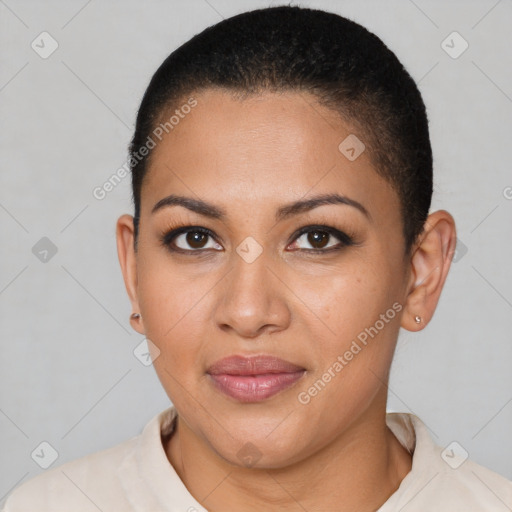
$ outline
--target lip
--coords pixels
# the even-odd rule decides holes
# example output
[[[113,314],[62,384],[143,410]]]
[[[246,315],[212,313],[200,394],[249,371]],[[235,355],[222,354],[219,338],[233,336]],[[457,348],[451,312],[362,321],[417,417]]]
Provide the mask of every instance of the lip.
[[[306,369],[274,356],[262,355],[248,357],[235,355],[220,360],[211,365],[206,372],[217,389],[226,395],[240,402],[259,402],[271,397],[295,384],[305,373]]]

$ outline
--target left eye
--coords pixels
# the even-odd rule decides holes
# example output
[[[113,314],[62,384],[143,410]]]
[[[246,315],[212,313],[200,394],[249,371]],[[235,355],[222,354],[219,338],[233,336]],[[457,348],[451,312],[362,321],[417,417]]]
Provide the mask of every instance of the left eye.
[[[340,248],[343,246],[348,246],[353,244],[353,240],[346,234],[333,228],[318,226],[320,227],[308,227],[302,230],[296,237],[293,244],[293,249],[303,249],[301,250],[320,252],[329,249]],[[303,247],[300,243],[297,247],[297,243],[302,240],[302,243],[309,244],[313,248]],[[331,243],[333,239],[338,241],[338,243]]]

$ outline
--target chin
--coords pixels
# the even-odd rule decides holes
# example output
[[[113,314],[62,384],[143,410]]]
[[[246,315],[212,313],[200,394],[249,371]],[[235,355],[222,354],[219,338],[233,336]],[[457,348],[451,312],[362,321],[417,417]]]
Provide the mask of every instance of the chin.
[[[296,450],[288,449],[277,450],[268,443],[264,447],[260,444],[257,445],[249,441],[240,447],[239,451],[233,452],[230,446],[229,453],[216,451],[218,455],[230,464],[239,468],[254,469],[278,469],[287,467],[301,459]]]
[[[239,429],[236,422],[230,422],[230,432],[233,438],[221,430],[216,439],[211,439],[211,430],[205,437],[211,448],[220,457],[230,464],[240,468],[261,469],[276,469],[286,467],[302,459],[307,449],[303,444],[305,440],[304,432],[299,427],[295,428],[287,425],[286,431],[277,432],[276,426],[282,420],[282,416],[278,422],[274,417],[272,422],[274,430],[262,427],[258,428],[254,421],[249,421],[244,424],[238,424]]]

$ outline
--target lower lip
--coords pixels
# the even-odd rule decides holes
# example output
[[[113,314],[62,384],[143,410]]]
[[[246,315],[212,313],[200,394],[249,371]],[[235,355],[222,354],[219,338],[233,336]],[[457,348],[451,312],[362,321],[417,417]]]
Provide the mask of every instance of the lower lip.
[[[298,381],[304,374],[306,370],[290,373],[277,373],[246,376],[224,374],[214,375],[208,374],[217,388],[226,395],[239,401],[244,402],[259,402],[269,398],[290,387]]]

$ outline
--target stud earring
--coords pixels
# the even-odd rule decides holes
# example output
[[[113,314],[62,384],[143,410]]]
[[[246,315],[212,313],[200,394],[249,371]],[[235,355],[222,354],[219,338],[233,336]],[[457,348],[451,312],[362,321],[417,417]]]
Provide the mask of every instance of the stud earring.
[[[416,315],[414,319],[415,319],[415,322],[419,324],[420,322],[421,324],[421,320],[422,320],[420,316]]]
[[[131,319],[138,319],[142,316],[138,313],[132,313],[131,315]]]

